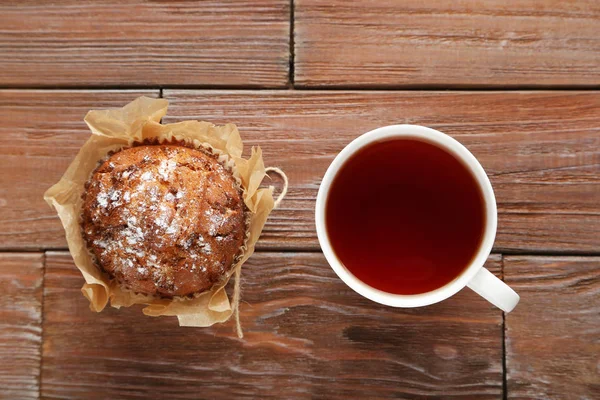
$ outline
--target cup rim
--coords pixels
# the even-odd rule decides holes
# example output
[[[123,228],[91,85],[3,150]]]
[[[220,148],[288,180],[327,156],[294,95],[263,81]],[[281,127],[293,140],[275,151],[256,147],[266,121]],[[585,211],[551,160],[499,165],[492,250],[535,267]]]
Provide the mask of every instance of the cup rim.
[[[497,227],[497,210],[494,192],[488,177],[480,163],[466,147],[452,137],[434,129],[418,125],[403,124],[386,126],[369,131],[351,141],[334,159],[326,171],[319,188],[316,201],[315,218],[318,239],[322,250],[329,264],[336,274],[352,289],[364,297],[381,304],[396,307],[418,307],[433,304],[449,298],[465,287],[483,266],[491,251],[495,238]],[[369,144],[396,138],[415,139],[433,144],[448,152],[464,164],[474,176],[484,197],[486,223],[483,239],[475,256],[470,263],[459,276],[445,285],[432,291],[418,294],[405,295],[389,293],[373,287],[360,280],[349,271],[337,257],[329,240],[325,224],[325,209],[329,190],[334,179],[338,172],[348,159]]]

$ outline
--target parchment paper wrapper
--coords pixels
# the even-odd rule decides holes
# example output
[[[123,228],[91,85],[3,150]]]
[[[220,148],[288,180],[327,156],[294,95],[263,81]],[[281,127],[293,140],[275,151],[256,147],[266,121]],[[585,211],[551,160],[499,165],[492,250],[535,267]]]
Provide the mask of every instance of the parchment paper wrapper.
[[[81,290],[90,303],[91,310],[101,312],[110,300],[110,306],[118,308],[144,303],[143,313],[150,316],[178,316],[180,326],[207,326],[227,320],[237,308],[239,300],[239,285],[236,283],[236,304],[232,306],[224,288],[233,273],[239,278],[241,266],[252,254],[267,218],[274,206],[273,187],[258,189],[266,173],[260,148],[253,148],[249,159],[242,158],[243,143],[235,125],[216,126],[207,122],[189,121],[164,125],[159,122],[167,112],[168,100],[140,97],[121,109],[94,111],[88,113],[84,120],[92,131],[92,136],[83,146],[59,182],[50,188],[44,195],[45,200],[56,209],[64,227],[70,253],[86,281]],[[249,210],[249,223],[246,242],[239,260],[221,284],[192,298],[166,299],[137,294],[124,289],[97,268],[87,248],[80,229],[80,220],[84,185],[100,161],[110,153],[148,139],[161,141],[182,140],[197,147],[210,146],[222,162],[229,165],[242,186],[244,201]]]

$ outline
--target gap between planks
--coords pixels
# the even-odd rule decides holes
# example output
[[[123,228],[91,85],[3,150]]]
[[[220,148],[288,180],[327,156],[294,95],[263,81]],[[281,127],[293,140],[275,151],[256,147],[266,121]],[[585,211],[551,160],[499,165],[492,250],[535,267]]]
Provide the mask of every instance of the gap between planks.
[[[40,343],[39,352],[40,358],[38,374],[38,398],[41,398],[42,394],[42,382],[43,384],[42,376],[44,357],[43,355],[44,351],[43,347],[44,345],[44,327],[45,317],[46,313],[44,312],[45,294],[46,273],[47,253],[45,250],[42,257],[42,284],[41,282],[42,290],[40,306],[41,313],[40,318]]]
[[[507,366],[506,338],[506,313],[502,310],[502,327],[501,333],[502,355],[502,384],[503,400],[508,400]],[[500,264],[501,268],[501,278],[504,283],[505,281],[505,263],[504,254],[501,254]]]
[[[109,86],[97,85],[53,85],[49,86],[41,85],[0,85],[0,90],[27,90],[48,91],[59,90],[63,91],[94,90],[102,91],[129,90],[156,90],[160,92],[164,90],[213,90],[264,91],[300,91],[304,92],[319,91],[324,92],[329,91],[333,92],[340,91],[380,91],[384,92],[403,91],[444,91],[467,92],[507,92],[534,91],[538,92],[553,91],[567,92],[572,91],[600,91],[600,85],[570,85],[566,86],[556,85],[506,85],[496,86],[478,85],[474,86],[464,85],[396,85],[392,86],[386,85],[357,85],[323,86],[305,86],[297,85],[292,82],[294,70],[290,67],[289,83],[282,86],[225,85],[212,85],[208,84],[194,85],[168,85],[164,86],[142,85],[113,85]]]
[[[295,7],[294,0],[290,0],[290,22],[289,51],[289,68],[288,85],[290,89],[294,89],[295,81],[295,36]]]

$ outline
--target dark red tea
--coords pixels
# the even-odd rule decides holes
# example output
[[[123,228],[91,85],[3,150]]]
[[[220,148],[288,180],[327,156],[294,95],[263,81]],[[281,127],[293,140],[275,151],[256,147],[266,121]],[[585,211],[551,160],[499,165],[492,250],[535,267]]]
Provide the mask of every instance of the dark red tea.
[[[394,294],[416,294],[432,291],[452,281],[467,267],[474,257],[482,241],[485,225],[485,206],[481,191],[474,177],[464,164],[446,151],[430,143],[409,139],[395,139],[369,145],[350,158],[339,171],[330,188],[325,211],[326,227],[334,252],[347,269],[360,280],[377,289]]]

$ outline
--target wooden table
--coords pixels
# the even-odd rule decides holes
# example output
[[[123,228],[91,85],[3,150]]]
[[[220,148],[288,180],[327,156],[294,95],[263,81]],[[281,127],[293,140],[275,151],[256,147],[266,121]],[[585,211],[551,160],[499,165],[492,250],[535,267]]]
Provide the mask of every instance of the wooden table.
[[[359,398],[600,399],[600,37],[600,4],[597,0],[461,1],[230,0],[226,1],[60,0],[49,2],[28,0],[0,2],[0,252],[0,398],[170,398],[336,399]],[[87,110],[121,106],[142,94],[170,100],[167,122],[191,119],[237,124],[248,147],[260,144],[267,164],[279,166],[289,174],[291,187],[285,202],[271,215],[256,253],[243,270],[242,339],[236,337],[231,323],[204,329],[178,327],[176,319],[143,317],[138,307],[93,313],[79,290],[84,281],[69,256],[60,222],[41,198],[44,191],[58,180],[89,134],[82,120]],[[395,123],[416,123],[442,130],[465,144],[483,164],[495,188],[499,212],[498,240],[486,265],[521,294],[521,304],[507,316],[467,289],[445,302],[421,309],[391,309],[363,299],[338,280],[319,250],[314,223],[315,198],[321,177],[334,157],[349,141],[372,128]]]

